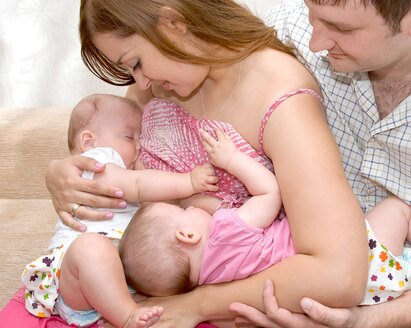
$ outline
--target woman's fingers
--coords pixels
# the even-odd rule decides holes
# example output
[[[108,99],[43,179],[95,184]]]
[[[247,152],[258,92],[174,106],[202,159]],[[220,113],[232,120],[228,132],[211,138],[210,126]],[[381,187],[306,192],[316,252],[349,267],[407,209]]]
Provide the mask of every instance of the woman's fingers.
[[[73,218],[74,217],[70,213],[62,211],[61,210],[58,214],[63,223],[70,228],[76,231],[82,232],[86,232],[87,228],[87,226],[82,223],[77,219]]]
[[[79,178],[78,182],[79,184],[75,186],[79,191],[83,191],[84,193],[93,195],[98,196],[105,196],[115,198],[119,198],[123,197],[123,192],[119,188],[115,187],[99,182],[95,180],[86,180],[82,178]],[[98,205],[103,205],[101,204],[86,204],[91,206]],[[90,200],[92,201],[98,199],[91,197]],[[94,206],[97,207],[104,207],[102,206]],[[112,206],[115,207],[117,206]]]
[[[67,226],[77,231],[84,232],[87,230],[87,226],[80,220],[83,219],[97,221],[112,219],[114,214],[110,211],[99,211],[95,210],[83,205],[80,205],[75,212],[75,218],[72,214],[72,210],[69,211],[59,211],[58,214],[63,223]],[[72,209],[73,209],[74,205],[73,204]]]
[[[122,199],[123,193],[120,189],[100,183],[94,180],[89,180],[78,177],[70,180],[68,184],[64,190],[60,190],[58,195],[56,192],[54,195],[54,204],[56,209],[64,211],[71,212],[73,204],[80,204],[92,207],[101,208],[125,208],[125,201]],[[85,209],[79,209],[76,214],[76,217],[83,218],[81,213],[85,213]],[[90,213],[88,210],[86,213]]]
[[[93,172],[98,173],[104,171],[105,167],[105,165],[95,160],[95,159],[84,156],[78,155],[74,155],[67,158],[68,159],[63,159],[63,161],[66,160],[77,167],[82,171],[84,171],[84,170]]]
[[[114,215],[112,211],[108,210],[104,211],[94,209],[87,206],[81,205],[76,212],[75,218],[82,220],[100,221],[110,219],[112,219]]]

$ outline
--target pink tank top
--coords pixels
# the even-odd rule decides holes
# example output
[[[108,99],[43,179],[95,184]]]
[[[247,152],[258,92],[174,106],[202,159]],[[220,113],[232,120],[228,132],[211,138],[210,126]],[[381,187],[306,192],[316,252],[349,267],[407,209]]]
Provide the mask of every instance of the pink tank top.
[[[263,152],[263,132],[270,115],[283,101],[296,94],[309,93],[320,99],[320,95],[309,89],[301,89],[280,97],[269,109],[262,120],[259,133],[259,141],[260,149],[256,150],[228,123],[207,119],[197,119],[178,105],[170,101],[156,98],[150,101],[145,108],[142,117],[142,130],[140,138],[142,149],[140,155],[140,159],[146,168],[183,173],[191,172],[197,166],[209,162],[209,158],[201,142],[201,138],[199,134],[199,127],[215,136],[214,129],[218,128],[229,135],[238,149],[253,158],[273,172],[273,167],[271,161]],[[218,184],[219,190],[215,192],[206,192],[222,199],[222,203],[232,207],[240,207],[249,197],[249,193],[243,184],[235,177],[216,166],[216,173],[219,180]]]

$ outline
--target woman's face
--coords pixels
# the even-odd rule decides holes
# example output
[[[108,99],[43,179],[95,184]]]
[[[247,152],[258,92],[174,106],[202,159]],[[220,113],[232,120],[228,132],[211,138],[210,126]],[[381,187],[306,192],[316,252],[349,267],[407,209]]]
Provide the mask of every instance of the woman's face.
[[[173,91],[178,95],[182,97],[188,97],[205,79],[209,72],[209,66],[196,65],[180,62],[169,58],[165,56],[151,43],[146,39],[136,34],[126,38],[122,38],[110,33],[98,34],[93,38],[93,43],[102,53],[112,61],[121,65],[128,69],[133,76],[139,88],[143,90],[150,88],[153,85],[157,85],[168,91]]]

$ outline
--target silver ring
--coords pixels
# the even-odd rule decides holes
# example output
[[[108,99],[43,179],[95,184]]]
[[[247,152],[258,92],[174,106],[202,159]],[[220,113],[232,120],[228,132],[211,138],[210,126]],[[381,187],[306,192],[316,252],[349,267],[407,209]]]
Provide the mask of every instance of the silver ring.
[[[83,205],[77,204],[76,204],[72,207],[71,212],[72,216],[75,217],[76,215],[77,210]]]

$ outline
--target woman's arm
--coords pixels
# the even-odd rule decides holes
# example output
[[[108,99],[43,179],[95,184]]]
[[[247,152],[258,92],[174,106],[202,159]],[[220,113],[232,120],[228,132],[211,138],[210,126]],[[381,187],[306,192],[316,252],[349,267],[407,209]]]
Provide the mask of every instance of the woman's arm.
[[[344,173],[338,148],[325,120],[321,106],[313,96],[302,94],[292,97],[277,108],[268,122],[263,137],[265,152],[272,159],[290,226],[297,255],[281,263],[277,268],[280,274],[274,277],[273,282],[276,287],[276,296],[281,306],[293,311],[300,311],[299,302],[305,295],[333,307],[341,307],[354,306],[362,300],[367,276],[368,264],[367,238],[363,214]]]

